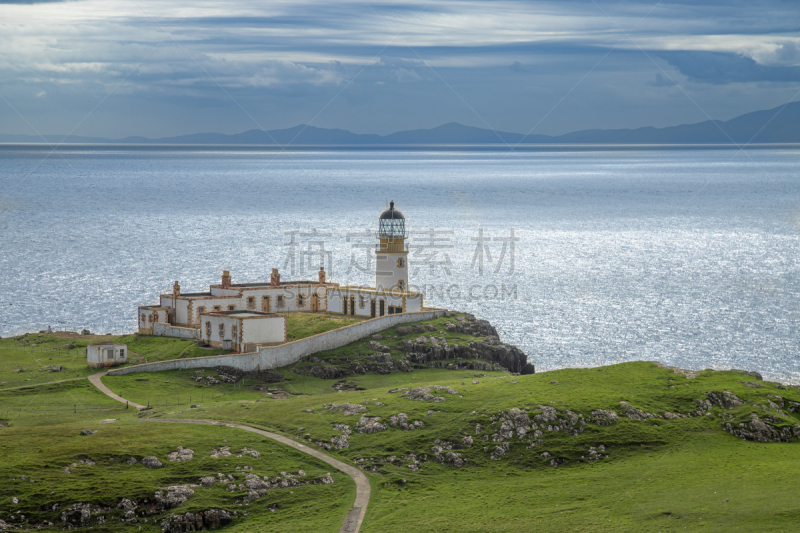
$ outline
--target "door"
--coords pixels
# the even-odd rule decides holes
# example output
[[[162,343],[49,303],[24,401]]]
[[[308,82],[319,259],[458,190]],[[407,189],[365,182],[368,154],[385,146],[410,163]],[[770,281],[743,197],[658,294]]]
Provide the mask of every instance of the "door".
[[[347,299],[348,298],[344,297],[342,299],[342,312],[345,316],[346,315],[348,310],[347,307]]]
[[[384,316],[385,312],[385,302],[384,300],[380,300],[379,305],[380,316]]]
[[[271,312],[270,296],[263,296],[262,299],[262,312]]]
[[[356,297],[352,296],[350,298],[350,313],[351,315],[355,315],[355,298]]]
[[[319,296],[318,294],[314,294],[313,296],[312,294],[311,305],[311,312],[315,312],[319,311]]]
[[[371,299],[370,304],[370,315],[372,318],[376,317],[376,303],[374,299]]]

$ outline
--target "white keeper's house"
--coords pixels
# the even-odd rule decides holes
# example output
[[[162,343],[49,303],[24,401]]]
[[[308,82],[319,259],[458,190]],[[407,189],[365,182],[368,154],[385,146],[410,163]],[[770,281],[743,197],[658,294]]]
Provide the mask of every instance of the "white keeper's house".
[[[282,281],[278,269],[273,269],[269,281],[250,283],[233,283],[229,271],[223,271],[220,283],[209,287],[207,292],[181,293],[179,281],[174,282],[172,294],[162,294],[158,305],[138,307],[139,333],[181,336],[206,340],[227,341],[224,345],[238,351],[249,345],[286,342],[285,332],[272,326],[279,313],[298,312],[325,312],[366,317],[379,317],[392,314],[423,311],[423,294],[408,290],[408,253],[405,242],[408,235],[403,214],[391,204],[380,216],[377,235],[375,287],[345,286],[327,281],[324,267],[320,267],[317,280]],[[251,311],[246,316],[249,325],[243,323],[233,327],[223,325],[237,317],[242,320],[246,317],[241,311]],[[261,337],[241,338],[244,328],[250,332],[256,329],[264,332]],[[191,337],[180,329],[200,330]],[[156,331],[156,324],[169,325],[173,328],[162,328],[160,333]],[[223,320],[228,313],[231,320]],[[237,333],[231,337],[231,328]]]

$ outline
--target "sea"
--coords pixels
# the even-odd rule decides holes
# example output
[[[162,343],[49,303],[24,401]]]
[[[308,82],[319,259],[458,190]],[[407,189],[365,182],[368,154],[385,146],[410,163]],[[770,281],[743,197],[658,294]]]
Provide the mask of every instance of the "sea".
[[[800,146],[753,149],[694,147],[519,147],[515,149],[449,147],[352,149],[299,147],[285,150],[246,147],[69,145],[56,150],[40,145],[4,145],[0,147],[0,337],[45,329],[118,333],[135,331],[137,306],[156,303],[177,279],[184,292],[207,290],[228,269],[235,283],[268,280],[271,268],[279,268],[282,279],[314,279],[323,264],[330,280],[345,284],[373,284],[373,248],[379,215],[392,200],[407,219],[411,287],[424,293],[425,305],[469,312],[494,324],[503,340],[521,347],[540,371],[571,367],[591,367],[645,359],[690,369],[740,369],[760,371],[766,379],[800,384],[800,255]]]

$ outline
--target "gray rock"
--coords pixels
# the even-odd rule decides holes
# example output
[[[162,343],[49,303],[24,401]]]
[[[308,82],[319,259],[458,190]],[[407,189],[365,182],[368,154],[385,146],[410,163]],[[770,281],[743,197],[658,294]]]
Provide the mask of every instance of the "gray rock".
[[[387,425],[380,423],[381,417],[372,417],[362,416],[359,420],[356,425],[356,430],[360,433],[375,433],[383,431],[387,429]]]
[[[754,371],[749,371],[736,369],[732,369],[732,371],[744,374],[757,379],[757,380],[762,381],[763,379],[762,375],[758,372]]]
[[[333,366],[326,365],[324,366],[313,366],[310,370],[311,374],[321,379],[339,379],[348,376],[353,372],[348,369],[345,369]]]
[[[161,521],[160,527],[164,533],[181,533],[190,531],[213,530],[217,530],[232,523],[232,517],[227,511],[219,509],[210,509],[196,513],[188,512],[184,514],[171,514]]]
[[[171,452],[168,456],[169,461],[174,462],[182,462],[190,460],[193,458],[194,451],[190,449],[179,446],[176,452]]]
[[[739,423],[737,427],[730,423],[724,423],[723,428],[730,433],[744,440],[760,442],[791,442],[793,436],[800,438],[800,426],[784,426],[780,431],[772,425],[766,423],[758,417],[756,413],[752,413],[750,421]]]
[[[148,468],[154,469],[156,468],[160,468],[164,465],[155,457],[151,456],[146,457],[142,458],[141,463]]]
[[[604,426],[616,424],[618,421],[618,416],[616,412],[608,410],[603,409],[599,409],[591,412],[591,416],[593,421],[598,425]]]
[[[95,430],[82,430],[80,433],[81,436],[88,436],[97,433],[97,431]]]
[[[712,391],[708,393],[708,398],[713,405],[729,409],[745,404],[746,402],[734,394],[728,391]]]

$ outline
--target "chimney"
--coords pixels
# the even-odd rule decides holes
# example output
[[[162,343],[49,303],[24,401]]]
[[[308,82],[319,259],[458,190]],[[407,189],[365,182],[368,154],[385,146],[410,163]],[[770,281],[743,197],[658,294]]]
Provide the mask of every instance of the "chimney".
[[[223,289],[227,289],[230,288],[231,284],[231,278],[230,274],[228,270],[224,270],[222,276],[221,284]]]
[[[173,296],[180,296],[180,286],[178,281],[175,281],[173,287]]]
[[[319,272],[319,283],[323,284],[324,283],[326,282],[326,274],[324,268],[324,266],[321,266]]]
[[[280,285],[280,276],[279,272],[277,268],[273,268],[272,270],[270,282],[272,287],[279,287]]]

